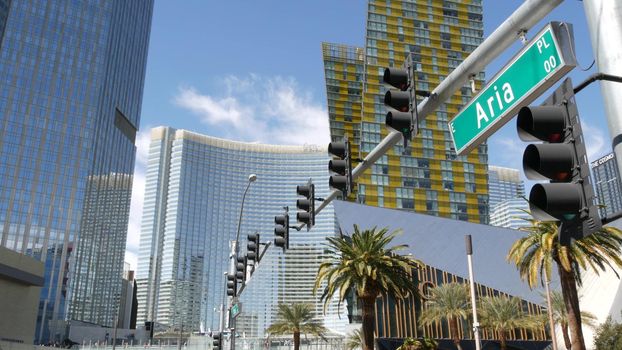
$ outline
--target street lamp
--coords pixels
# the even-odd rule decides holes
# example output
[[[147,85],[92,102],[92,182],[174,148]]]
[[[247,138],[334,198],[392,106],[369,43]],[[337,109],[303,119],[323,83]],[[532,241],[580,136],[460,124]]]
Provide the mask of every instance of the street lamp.
[[[238,243],[240,234],[240,230],[242,217],[244,205],[246,195],[250,187],[251,183],[256,181],[258,175],[254,174],[250,174],[248,178],[248,182],[242,198],[241,206],[238,223],[237,228],[237,233],[235,243],[236,248],[235,255],[237,256],[238,251],[239,251],[238,247]]]
[[[250,174],[248,178],[248,182],[242,197],[241,207],[238,221],[236,239],[232,243],[232,251],[230,257],[230,269],[229,274],[235,275],[236,271],[235,266],[238,254],[239,254],[239,238],[240,234],[241,224],[245,200],[248,191],[252,182],[254,182],[258,179],[256,174]],[[231,318],[231,308],[236,298],[235,294],[234,296],[231,296],[229,304],[228,313],[229,326],[231,334],[230,342],[231,350],[235,350],[235,320]]]

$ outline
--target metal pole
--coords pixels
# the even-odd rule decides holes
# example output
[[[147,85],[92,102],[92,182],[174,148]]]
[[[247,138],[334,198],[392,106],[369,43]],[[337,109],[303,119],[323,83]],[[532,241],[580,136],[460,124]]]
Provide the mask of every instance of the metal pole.
[[[613,0],[583,0],[584,7],[594,55],[598,72],[618,76],[622,75],[622,44],[622,2]],[[622,159],[622,85],[612,82],[602,81],[600,85],[610,134],[612,141],[612,148],[618,160]],[[618,161],[618,167],[622,174],[622,161]]]
[[[487,38],[457,67],[431,92],[431,96],[423,100],[417,107],[418,116],[423,120],[449,98],[475,75],[484,70],[487,64],[497,57],[517,40],[526,31],[536,24],[564,0],[527,0],[511,15]],[[383,155],[402,139],[402,133],[392,130],[352,171],[352,178],[355,179],[371,166]],[[316,215],[342,192],[335,189],[316,209]],[[618,158],[622,159],[622,153]]]
[[[222,335],[223,330],[225,326],[225,308],[227,289],[227,280],[228,272],[225,271],[223,274],[225,278],[224,291],[223,295],[222,302],[220,305],[220,310],[219,331]]]
[[[472,244],[471,235],[466,235],[465,238],[467,258],[469,278],[470,282],[470,289],[472,309],[473,319],[473,329],[475,340],[476,350],[481,350],[481,346],[480,329],[478,320],[477,315],[476,298],[474,276],[473,272],[472,253]]]
[[[236,259],[238,255],[239,251],[239,239],[241,227],[241,224],[244,206],[246,196],[252,182],[256,181],[257,177],[255,174],[251,174],[248,179],[248,183],[245,190],[243,194],[240,211],[237,228],[236,240],[232,242],[232,253],[230,256],[230,273],[235,275],[236,271],[235,267],[236,263]],[[231,317],[230,311],[233,304],[236,298],[235,295],[230,298],[229,303],[228,313],[229,323],[229,328],[231,333],[230,346],[230,350],[235,350],[235,319]]]
[[[549,319],[551,337],[552,339],[552,344],[553,350],[558,350],[556,337],[555,330],[555,325],[554,321],[552,304],[550,290],[549,286],[550,282],[548,275],[545,272],[545,287],[547,303],[547,311]]]

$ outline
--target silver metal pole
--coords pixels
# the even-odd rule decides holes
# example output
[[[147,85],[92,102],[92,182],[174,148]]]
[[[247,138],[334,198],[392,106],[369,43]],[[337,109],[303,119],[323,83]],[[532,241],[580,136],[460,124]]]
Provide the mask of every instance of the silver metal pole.
[[[594,55],[598,72],[613,75],[622,76],[622,2],[614,0],[583,0],[584,7]],[[604,102],[604,107],[610,135],[612,140],[612,148],[618,160],[618,167],[622,174],[622,84],[608,81],[601,81],[601,91]]]
[[[241,227],[241,224],[244,206],[246,196],[252,182],[256,181],[257,177],[255,174],[251,174],[248,179],[248,183],[245,190],[243,194],[240,211],[237,228],[236,240],[232,242],[232,253],[230,256],[230,273],[234,275],[236,274],[236,270],[235,266],[237,257],[239,253],[239,239]],[[235,350],[235,319],[231,319],[230,311],[236,298],[235,294],[234,296],[230,297],[228,310],[229,328],[231,333],[230,348],[231,350]]]
[[[231,337],[229,342],[230,350],[235,350],[233,331],[234,321],[231,317],[231,307],[233,304],[236,295],[229,297],[228,305],[226,315],[227,323],[227,327],[230,331]],[[231,241],[230,266],[229,270],[229,274],[235,275],[236,272],[235,268],[235,264],[236,254],[238,247],[237,241]],[[224,337],[222,337],[220,342],[224,342]]]
[[[431,96],[423,100],[417,107],[418,117],[423,120],[469,81],[470,77],[484,70],[487,64],[497,57],[517,40],[526,31],[536,24],[564,0],[527,0],[511,15],[487,38],[457,67],[432,91]],[[403,138],[400,132],[392,130],[364,159],[361,163],[353,169],[352,176],[354,180],[371,166],[384,154]],[[340,194],[340,190],[334,190],[316,209],[317,214]]]
[[[551,337],[552,339],[552,344],[553,350],[558,350],[556,337],[555,330],[555,325],[554,321],[552,303],[551,298],[550,287],[550,281],[548,276],[545,272],[545,287],[547,303],[547,311],[549,319]]]
[[[470,289],[472,309],[473,319],[473,331],[475,339],[476,350],[481,350],[481,344],[480,329],[477,314],[475,286],[473,269],[472,256],[472,244],[471,235],[466,235],[465,238],[467,258],[469,278],[470,282]]]
[[[219,318],[220,316],[219,325],[219,331],[222,335],[223,330],[225,326],[225,308],[227,289],[227,280],[228,272],[224,272],[223,275],[225,278],[224,290],[222,300],[222,304],[221,302],[220,307]]]

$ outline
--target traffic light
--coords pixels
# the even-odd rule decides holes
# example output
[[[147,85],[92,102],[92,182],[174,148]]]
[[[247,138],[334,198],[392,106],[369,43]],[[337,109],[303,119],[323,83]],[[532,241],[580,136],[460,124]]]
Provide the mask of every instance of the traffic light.
[[[259,263],[260,255],[259,249],[260,245],[260,235],[257,233],[253,234],[249,234],[247,237],[248,239],[247,248],[247,256],[248,260],[252,261],[254,266],[255,262]]]
[[[275,216],[275,227],[274,231],[275,235],[275,239],[274,240],[275,246],[282,248],[284,253],[289,247],[289,215],[287,209],[284,215]]]
[[[404,147],[407,147],[408,142],[417,131],[417,110],[416,95],[429,96],[429,92],[417,92],[415,78],[415,63],[412,58],[412,55],[409,55],[401,68],[390,67],[384,69],[383,82],[399,90],[390,89],[385,93],[384,102],[386,106],[390,107],[385,119],[386,125],[403,134]]]
[[[301,185],[297,186],[297,194],[306,198],[304,199],[298,199],[296,203],[297,209],[299,210],[297,213],[297,221],[301,222],[305,224],[308,232],[315,223],[315,192],[314,185],[310,178],[307,185]]]
[[[328,147],[329,153],[341,159],[333,159],[329,161],[329,171],[339,174],[337,175],[331,175],[329,179],[329,186],[341,190],[345,199],[352,191],[353,186],[352,171],[352,163],[350,143],[347,138],[342,142],[331,142]]]
[[[560,221],[560,241],[564,244],[569,243],[571,238],[582,238],[600,229],[602,225],[594,200],[594,193],[591,182],[586,150],[571,80],[567,78],[560,87],[540,106],[522,107],[518,114],[517,125],[519,137],[524,141],[544,141],[544,143],[528,145],[523,155],[523,168],[527,178],[535,180],[549,180],[551,183],[540,183],[533,186],[529,196],[531,214],[537,219],[543,221]]]
[[[227,278],[227,296],[231,297],[235,297],[237,292],[237,287],[236,276],[234,275],[229,275],[228,273]]]
[[[212,336],[213,338],[213,349],[216,350],[221,350],[222,348],[222,333],[220,332],[214,332]]]
[[[236,272],[235,276],[238,282],[239,282],[243,284],[246,278],[246,274],[247,260],[246,256],[237,256],[236,259]]]

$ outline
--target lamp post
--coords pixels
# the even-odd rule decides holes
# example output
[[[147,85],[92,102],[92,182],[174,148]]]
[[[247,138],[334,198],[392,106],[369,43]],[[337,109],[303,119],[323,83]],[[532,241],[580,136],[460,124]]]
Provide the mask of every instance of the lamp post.
[[[230,268],[229,273],[235,275],[236,271],[235,266],[238,254],[239,254],[239,239],[241,227],[241,224],[244,206],[246,196],[252,182],[255,182],[257,178],[257,174],[250,174],[248,178],[248,182],[242,197],[241,205],[237,228],[236,239],[232,243],[230,259]],[[230,349],[235,350],[235,319],[231,319],[231,308],[237,297],[236,295],[230,297],[228,311],[229,327],[231,336],[230,341]]]

